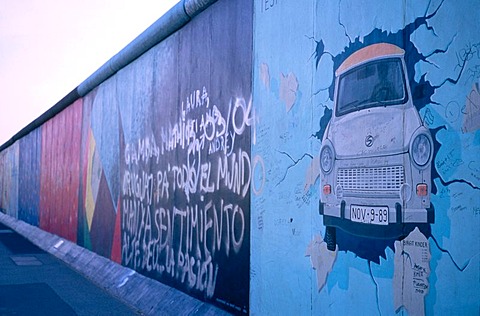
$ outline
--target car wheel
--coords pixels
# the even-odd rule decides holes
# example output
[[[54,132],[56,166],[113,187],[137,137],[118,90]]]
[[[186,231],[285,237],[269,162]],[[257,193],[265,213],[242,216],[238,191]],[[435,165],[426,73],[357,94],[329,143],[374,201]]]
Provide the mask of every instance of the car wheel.
[[[331,251],[335,251],[336,249],[336,228],[332,226],[327,226],[326,228],[325,237],[324,239],[327,244],[327,249]]]

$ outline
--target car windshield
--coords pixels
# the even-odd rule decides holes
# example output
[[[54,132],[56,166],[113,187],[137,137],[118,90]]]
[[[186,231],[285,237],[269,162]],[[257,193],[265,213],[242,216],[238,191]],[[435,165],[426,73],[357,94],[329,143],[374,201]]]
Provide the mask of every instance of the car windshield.
[[[402,63],[400,58],[390,58],[370,62],[355,68],[340,76],[338,86],[336,116],[340,116],[355,111],[372,107],[383,106],[405,103],[407,97]]]

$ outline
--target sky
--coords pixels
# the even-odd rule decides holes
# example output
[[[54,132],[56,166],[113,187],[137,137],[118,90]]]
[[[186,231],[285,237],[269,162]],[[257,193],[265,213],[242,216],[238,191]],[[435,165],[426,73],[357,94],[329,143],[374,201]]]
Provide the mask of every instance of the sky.
[[[54,105],[91,75],[106,62],[146,29],[180,0],[0,0],[0,145],[5,143],[18,132]]]

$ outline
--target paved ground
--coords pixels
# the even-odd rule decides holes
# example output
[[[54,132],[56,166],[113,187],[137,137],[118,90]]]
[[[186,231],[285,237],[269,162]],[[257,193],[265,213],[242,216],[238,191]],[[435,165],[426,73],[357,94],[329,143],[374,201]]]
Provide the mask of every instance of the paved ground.
[[[138,315],[137,313],[103,290],[99,288],[50,254],[45,252],[6,226],[0,223],[0,315],[63,315]]]
[[[0,315],[131,315],[138,314],[150,316],[183,316],[226,316],[231,314],[209,303],[198,300],[184,293],[138,273],[131,269],[120,265],[58,236],[44,231],[39,228],[0,212]],[[125,306],[134,307],[130,310]]]

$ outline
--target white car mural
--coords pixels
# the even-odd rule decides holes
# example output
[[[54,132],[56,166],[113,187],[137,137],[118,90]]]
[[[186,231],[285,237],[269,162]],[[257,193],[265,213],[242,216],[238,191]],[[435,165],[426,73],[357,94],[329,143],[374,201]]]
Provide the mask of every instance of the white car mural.
[[[404,56],[404,50],[392,44],[378,43],[360,49],[347,58],[338,68],[336,72],[333,114],[323,136],[320,152],[321,188],[320,212],[326,229],[325,239],[329,250],[334,251],[336,247],[336,230],[341,229],[353,235],[375,238],[397,238],[406,234],[405,227],[420,224],[434,223],[434,211],[430,204],[431,178],[431,166],[433,151],[433,142],[429,130],[424,125],[413,103]]]

